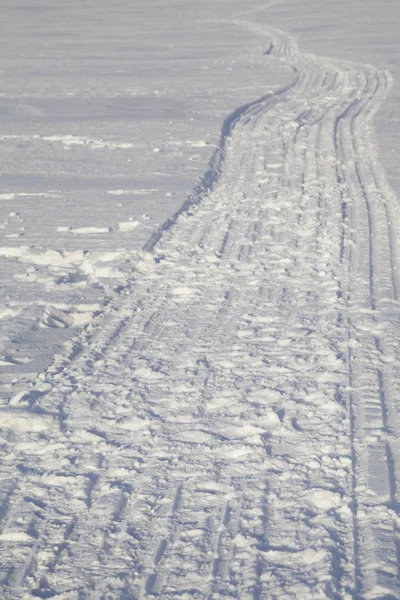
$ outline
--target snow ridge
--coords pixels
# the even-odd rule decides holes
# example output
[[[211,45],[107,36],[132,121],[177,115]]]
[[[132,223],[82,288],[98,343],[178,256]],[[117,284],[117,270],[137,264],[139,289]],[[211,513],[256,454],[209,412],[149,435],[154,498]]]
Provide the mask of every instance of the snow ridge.
[[[400,598],[398,547],[399,506],[397,485],[400,455],[397,416],[399,405],[399,285],[396,205],[373,145],[373,119],[390,86],[390,76],[371,67],[301,54],[294,39],[280,32],[238,22],[271,38],[269,54],[294,68],[292,85],[238,110],[224,126],[220,146],[202,183],[177,215],[150,241],[131,286],[40,376],[34,388],[13,398],[2,411],[0,590],[3,598],[122,599],[317,599]]]

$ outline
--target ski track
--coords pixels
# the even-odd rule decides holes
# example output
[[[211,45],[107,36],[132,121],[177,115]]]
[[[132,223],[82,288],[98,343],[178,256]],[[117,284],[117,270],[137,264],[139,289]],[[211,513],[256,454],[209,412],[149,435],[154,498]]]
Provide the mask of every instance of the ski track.
[[[398,425],[400,366],[398,353],[399,321],[398,223],[396,205],[374,147],[373,117],[390,89],[390,75],[372,67],[300,54],[295,39],[278,31],[262,30],[252,23],[236,23],[272,38],[268,54],[293,68],[293,84],[239,110],[231,120],[203,187],[149,244],[130,287],[66,348],[30,390],[13,398],[2,407],[0,568],[1,598],[56,598],[68,600],[171,598],[194,599],[400,599],[399,566],[400,507],[397,488],[400,454]]]

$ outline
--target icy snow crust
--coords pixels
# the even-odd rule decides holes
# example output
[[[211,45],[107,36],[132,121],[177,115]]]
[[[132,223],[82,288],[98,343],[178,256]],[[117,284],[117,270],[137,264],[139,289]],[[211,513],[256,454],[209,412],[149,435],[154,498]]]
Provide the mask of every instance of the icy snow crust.
[[[262,39],[269,60],[284,73],[282,85],[240,105],[225,120],[209,164],[181,208],[170,205],[169,217],[154,227],[142,252],[134,243],[105,249],[107,236],[135,235],[139,219],[116,212],[114,225],[73,223],[58,224],[66,248],[43,248],[11,238],[0,249],[4,261],[21,289],[36,285],[37,331],[61,349],[39,374],[33,338],[19,339],[3,356],[4,402],[0,415],[2,426],[0,564],[2,598],[119,599],[385,599],[400,598],[398,551],[399,403],[400,365],[398,355],[400,289],[397,200],[387,182],[374,143],[373,120],[393,85],[389,72],[368,65],[302,53],[294,36],[240,17],[219,23]],[[162,189],[155,186],[133,187],[129,184],[108,186],[107,194],[113,201]],[[2,307],[2,318],[14,332],[25,305],[9,301]],[[73,140],[64,136],[50,142],[86,149],[85,135]],[[26,201],[25,191],[5,191],[1,202]],[[97,239],[89,249],[76,248],[77,239]],[[54,192],[41,190],[38,197],[48,202]]]

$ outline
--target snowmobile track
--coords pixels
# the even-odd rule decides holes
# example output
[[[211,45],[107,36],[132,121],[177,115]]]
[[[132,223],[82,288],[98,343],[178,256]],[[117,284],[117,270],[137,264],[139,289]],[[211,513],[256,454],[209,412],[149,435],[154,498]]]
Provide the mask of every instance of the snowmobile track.
[[[367,66],[301,54],[293,37],[246,22],[236,23],[270,39],[266,60],[278,60],[293,69],[293,80],[285,88],[237,110],[223,125],[220,144],[204,177],[183,206],[148,243],[131,284],[38,379],[38,389],[14,400],[2,412],[0,587],[2,598],[59,598],[65,600],[180,598],[208,600],[221,597],[244,600],[330,598],[334,600],[400,598],[400,506],[398,495],[400,444],[398,420],[400,391],[398,242],[400,230],[396,201],[387,183],[374,146],[373,118],[390,89],[390,75]]]

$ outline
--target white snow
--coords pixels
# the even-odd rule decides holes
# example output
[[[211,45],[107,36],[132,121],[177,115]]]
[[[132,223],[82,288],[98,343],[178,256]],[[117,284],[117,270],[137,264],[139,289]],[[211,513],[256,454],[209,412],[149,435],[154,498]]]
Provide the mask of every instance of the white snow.
[[[331,508],[340,507],[342,503],[342,500],[339,493],[326,490],[321,490],[313,490],[309,496],[311,505],[316,508],[323,511],[333,509]]]
[[[398,195],[399,83],[399,10],[394,0],[322,3],[315,0],[226,2],[144,1],[32,3],[15,0],[2,7],[0,122],[0,375],[0,594],[1,598],[130,599],[244,600],[391,599],[400,597],[398,549],[400,437],[398,418],[400,393],[399,330],[400,271]]]

